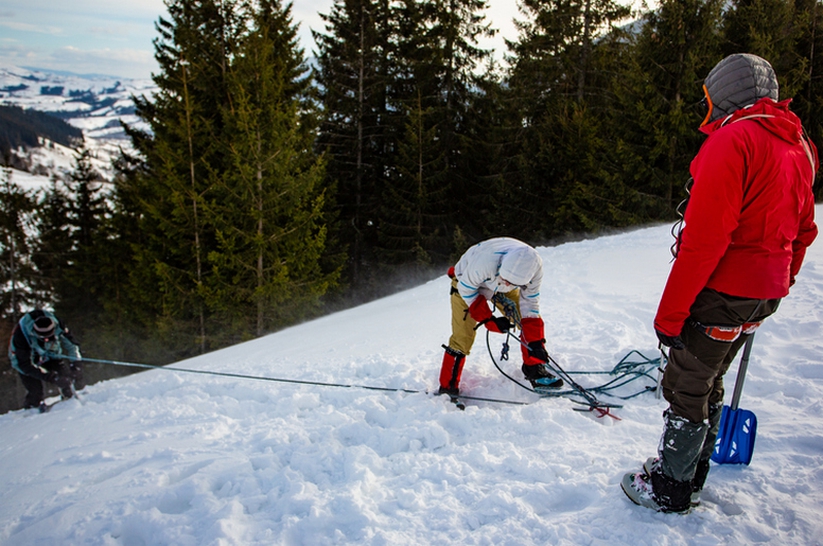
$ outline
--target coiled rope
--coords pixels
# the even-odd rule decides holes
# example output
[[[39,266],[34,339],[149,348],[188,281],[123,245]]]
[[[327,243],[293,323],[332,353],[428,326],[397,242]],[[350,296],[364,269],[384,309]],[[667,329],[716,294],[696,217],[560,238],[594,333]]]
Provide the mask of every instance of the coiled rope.
[[[587,406],[579,411],[594,411],[601,416],[608,415],[618,420],[619,418],[610,413],[610,409],[623,407],[621,405],[601,401],[597,395],[604,395],[621,400],[628,400],[646,392],[653,392],[657,390],[658,380],[650,374],[653,370],[661,370],[661,358],[651,359],[636,350],[629,351],[611,371],[601,371],[579,370],[570,373],[563,369],[557,361],[550,356],[546,366],[569,385],[572,389],[548,389],[538,391],[531,387],[522,383],[503,371],[491,349],[490,332],[487,331],[487,346],[491,360],[497,369],[502,375],[522,388],[544,397],[565,397],[578,404]],[[522,330],[519,313],[516,304],[504,295],[498,293],[492,298],[492,302],[517,328]],[[586,388],[579,384],[571,377],[574,375],[592,375],[607,374],[615,377],[603,384]],[[613,391],[644,377],[649,379],[656,385],[646,386],[632,394],[620,396]],[[512,337],[527,350],[531,350],[523,340],[508,331],[500,355],[500,361],[508,360],[509,341]],[[638,357],[640,361],[628,360],[634,356]]]

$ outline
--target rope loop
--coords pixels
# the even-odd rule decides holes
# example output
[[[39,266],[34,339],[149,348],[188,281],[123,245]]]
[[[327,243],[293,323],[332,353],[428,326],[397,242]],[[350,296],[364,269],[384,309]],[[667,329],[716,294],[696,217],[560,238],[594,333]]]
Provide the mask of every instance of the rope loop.
[[[567,373],[550,355],[546,366],[569,385],[571,389],[558,389],[554,392],[538,391],[510,376],[502,369],[495,358],[491,348],[490,333],[487,331],[487,346],[492,363],[502,375],[522,388],[541,396],[565,397],[574,402],[588,407],[589,411],[597,410],[600,416],[609,415],[609,408],[618,408],[623,406],[601,401],[597,395],[604,395],[621,400],[627,400],[648,392],[656,392],[658,379],[651,374],[660,369],[661,358],[651,359],[634,349],[623,357],[610,372],[581,370]],[[587,388],[573,380],[572,375],[596,375],[607,374],[614,377],[605,383]],[[655,384],[645,387],[631,394],[621,396],[612,391],[645,377]],[[510,337],[515,337],[522,345],[524,343],[508,331],[500,361],[508,360],[508,346]],[[639,360],[629,360],[633,357],[639,358]]]

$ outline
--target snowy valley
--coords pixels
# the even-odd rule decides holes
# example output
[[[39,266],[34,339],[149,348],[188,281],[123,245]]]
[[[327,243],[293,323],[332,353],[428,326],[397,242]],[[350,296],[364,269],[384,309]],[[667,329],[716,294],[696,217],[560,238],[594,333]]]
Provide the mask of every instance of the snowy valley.
[[[111,159],[117,156],[120,147],[130,150],[130,143],[121,126],[120,121],[144,130],[146,125],[135,115],[132,96],[151,96],[155,88],[152,80],[132,80],[99,75],[79,75],[68,73],[57,73],[11,66],[0,66],[0,105],[13,106],[45,112],[60,118],[83,132],[85,144],[93,153],[95,167],[106,179],[112,176]],[[42,146],[29,149],[19,149],[16,153],[28,166],[28,172],[20,175],[20,180],[31,182],[30,175],[47,179],[53,174],[61,175],[71,170],[74,157],[74,150],[49,141],[42,141]],[[21,172],[14,171],[15,177]]]

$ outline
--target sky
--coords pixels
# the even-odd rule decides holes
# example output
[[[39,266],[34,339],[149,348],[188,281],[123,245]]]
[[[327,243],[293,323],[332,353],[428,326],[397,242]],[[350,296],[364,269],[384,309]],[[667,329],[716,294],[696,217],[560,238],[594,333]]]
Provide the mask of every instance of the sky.
[[[66,71],[81,74],[102,74],[127,78],[148,78],[157,68],[154,58],[152,40],[156,37],[155,24],[159,17],[167,14],[163,0],[3,0],[0,4],[0,59],[7,65]],[[306,54],[310,55],[314,45],[310,29],[324,31],[319,13],[329,13],[334,0],[295,0],[292,7],[293,21],[300,24],[299,35]],[[502,54],[504,50],[503,37],[513,39],[516,35],[512,19],[516,13],[513,0],[490,0],[486,18],[502,31],[494,40],[480,45],[496,48]]]
[[[384,546],[389,545],[534,546],[693,546],[758,544],[820,546],[823,540],[823,241],[813,243],[790,294],[756,332],[739,407],[757,416],[756,437],[751,465],[712,465],[699,506],[687,515],[657,513],[630,503],[618,485],[624,473],[638,471],[659,445],[666,402],[643,388],[656,384],[656,371],[611,393],[635,398],[600,397],[623,407],[613,410],[620,421],[580,411],[566,398],[539,398],[501,375],[493,363],[521,382],[519,350],[500,360],[504,335],[481,333],[468,357],[460,386],[463,394],[506,402],[467,400],[465,412],[434,394],[450,326],[449,281],[446,275],[394,295],[172,365],[196,373],[158,369],[90,385],[75,399],[59,403],[48,413],[20,409],[0,416],[0,542],[3,546],[60,545],[109,546]],[[579,384],[592,388],[613,378],[607,373],[632,351],[657,359],[652,321],[670,266],[670,225],[657,225],[553,247],[537,247],[545,270],[540,302],[549,353]],[[726,400],[729,404],[739,358],[726,377]],[[117,358],[106,354],[83,354],[87,358]],[[644,363],[636,353],[627,362]]]

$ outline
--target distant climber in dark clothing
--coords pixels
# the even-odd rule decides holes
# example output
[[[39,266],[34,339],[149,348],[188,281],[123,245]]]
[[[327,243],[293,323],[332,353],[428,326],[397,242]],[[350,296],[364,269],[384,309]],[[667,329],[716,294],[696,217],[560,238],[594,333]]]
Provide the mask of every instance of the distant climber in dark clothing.
[[[36,408],[43,402],[44,394],[43,381],[56,385],[64,399],[71,398],[73,394],[73,389],[80,390],[85,386],[79,346],[65,325],[50,312],[38,309],[25,314],[14,328],[9,345],[9,358],[12,366],[18,373],[27,392],[24,408]],[[61,354],[71,357],[71,362],[61,358]]]

